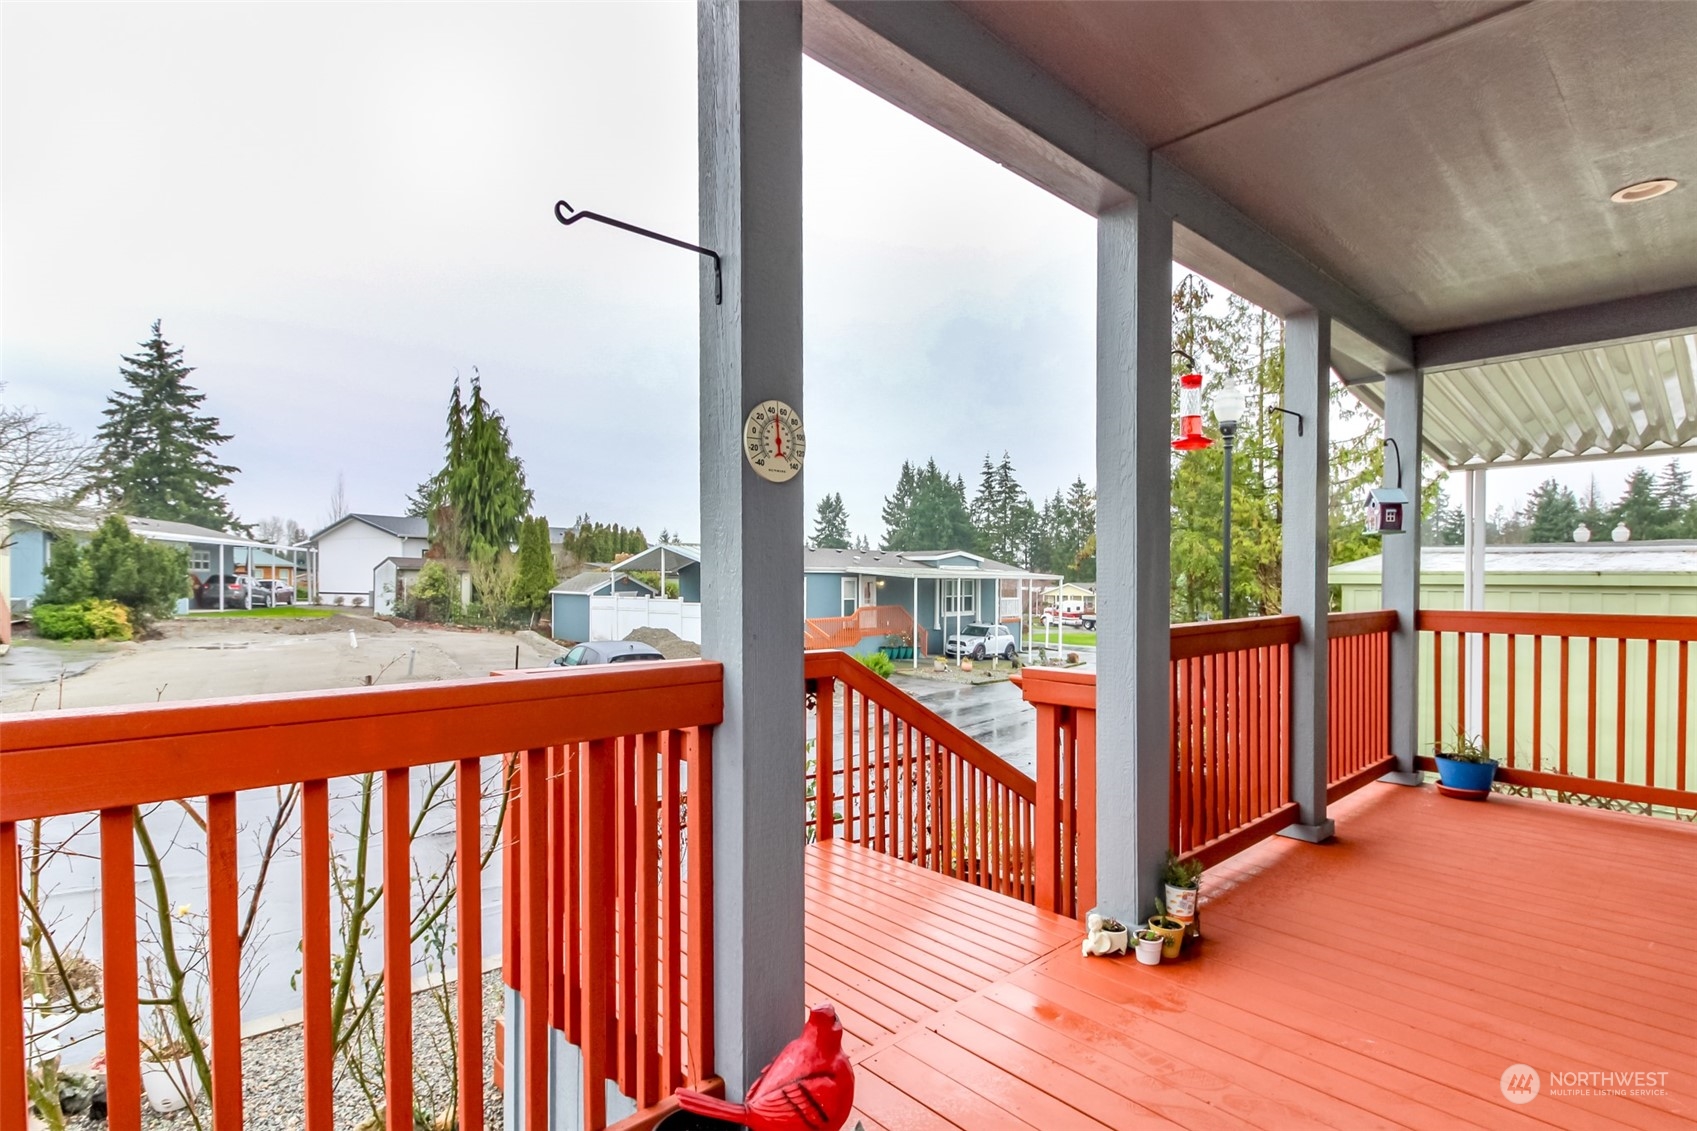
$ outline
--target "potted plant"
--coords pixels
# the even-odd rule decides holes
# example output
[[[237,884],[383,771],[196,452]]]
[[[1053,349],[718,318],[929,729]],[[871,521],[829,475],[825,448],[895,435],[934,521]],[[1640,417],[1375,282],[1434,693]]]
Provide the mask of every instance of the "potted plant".
[[[1186,938],[1191,941],[1200,941],[1199,916],[1199,887],[1203,869],[1201,862],[1194,860],[1181,860],[1169,851],[1163,874],[1167,912],[1170,917],[1186,924]]]
[[[1083,953],[1087,956],[1101,956],[1126,953],[1128,946],[1128,931],[1124,924],[1117,920],[1092,913],[1087,918],[1087,933],[1083,946]]]
[[[1138,963],[1146,965],[1158,965],[1162,957],[1165,940],[1159,932],[1146,928],[1136,932],[1135,952]]]
[[[148,1106],[157,1114],[170,1114],[184,1109],[197,1099],[201,1090],[201,1081],[186,1044],[178,1039],[143,1041],[142,1084]]]
[[[1179,957],[1185,935],[1186,925],[1168,915],[1163,901],[1156,900],[1156,914],[1148,920],[1147,928],[1162,937],[1162,958],[1171,960]]]
[[[1441,744],[1435,744],[1434,753],[1438,769],[1440,792],[1467,799],[1482,800],[1489,796],[1498,764],[1478,741],[1458,732],[1448,750]]]

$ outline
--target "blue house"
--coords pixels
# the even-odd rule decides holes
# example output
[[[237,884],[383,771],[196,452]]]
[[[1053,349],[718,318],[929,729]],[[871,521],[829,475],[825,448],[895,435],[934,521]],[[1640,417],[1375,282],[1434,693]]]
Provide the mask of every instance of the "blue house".
[[[969,624],[1006,622],[1019,635],[1019,615],[1028,593],[1046,588],[1061,580],[1053,575],[1039,574],[962,550],[896,551],[809,548],[805,553],[805,610],[808,648],[841,648],[858,654],[877,650],[891,636],[910,635],[919,652],[941,656],[947,637]]]

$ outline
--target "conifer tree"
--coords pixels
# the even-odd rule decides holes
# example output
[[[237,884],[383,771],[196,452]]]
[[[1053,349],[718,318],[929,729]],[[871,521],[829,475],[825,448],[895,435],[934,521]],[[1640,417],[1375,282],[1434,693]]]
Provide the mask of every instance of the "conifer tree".
[[[1571,541],[1573,532],[1580,523],[1580,507],[1572,491],[1552,478],[1544,481],[1531,493],[1526,510],[1526,519],[1530,529],[1530,541],[1534,543],[1554,543]]]
[[[917,486],[916,472],[909,462],[904,461],[894,493],[886,497],[881,517],[885,530],[881,543],[883,549],[895,549],[894,542],[899,532],[906,523],[912,507]]]
[[[520,532],[516,579],[512,597],[512,604],[532,614],[532,618],[549,605],[549,594],[558,581],[550,544],[548,523],[546,517],[534,517],[523,521]]]
[[[846,509],[840,494],[834,493],[823,496],[817,506],[814,536],[814,544],[821,549],[847,549],[850,544]]]
[[[137,355],[123,355],[120,373],[127,387],[110,393],[97,439],[100,445],[98,492],[112,507],[138,517],[191,523],[225,531],[239,525],[221,491],[240,469],[218,462],[213,450],[232,438],[221,431],[218,417],[200,411],[206,396],[186,382],[193,369],[183,363],[183,351],[163,339],[160,320],[153,322],[151,338],[143,343]]]

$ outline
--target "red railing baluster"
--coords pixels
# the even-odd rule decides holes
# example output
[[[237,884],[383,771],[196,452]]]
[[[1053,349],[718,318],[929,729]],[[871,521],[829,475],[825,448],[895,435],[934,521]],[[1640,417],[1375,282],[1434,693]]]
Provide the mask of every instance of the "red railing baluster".
[[[28,1095],[26,1083],[25,1025],[22,973],[0,972],[0,1126],[28,1127]],[[0,955],[19,955],[22,947],[19,909],[21,902],[21,858],[16,826],[13,822],[0,822]]]
[[[482,967],[481,782],[482,760],[475,757],[461,758],[455,766],[456,914],[458,1047],[459,1127],[470,1129],[484,1126]]]
[[[410,772],[406,768],[384,770],[382,851],[383,903],[384,1088],[387,1131],[414,1131],[412,1040],[413,1030],[411,948]]]
[[[211,1043],[212,1101],[213,1126],[220,1131],[238,1131],[242,1126],[241,991],[240,972],[241,951],[238,903],[240,883],[237,859],[236,794],[222,793],[207,797],[208,945],[208,987],[212,1028]]]
[[[332,980],[329,792],[327,780],[307,780],[302,786],[302,975],[304,1114],[306,1131],[331,1131],[333,1120],[333,1065]],[[518,973],[516,960],[511,969],[513,977]]]
[[[688,1025],[691,1076],[698,1083],[713,1073],[713,982],[712,777],[711,731],[701,727],[690,732],[688,801],[691,825],[688,867],[689,990]]]
[[[140,1076],[141,1056],[138,1005],[139,974],[136,949],[134,809],[127,807],[101,810],[99,823],[101,885],[102,993],[107,1064],[108,1124],[112,1131],[140,1131],[142,1092]],[[159,908],[159,914],[170,914],[171,908]],[[16,961],[11,953],[4,961]],[[9,906],[4,914],[15,914]]]
[[[660,1003],[666,1022],[662,1030],[662,1052],[661,1091],[667,1093],[684,1083],[680,994],[683,954],[683,941],[681,929],[682,833],[680,826],[682,803],[680,791],[680,766],[688,737],[677,731],[668,731],[662,735],[662,815],[664,842],[662,853],[663,911],[661,918],[664,946],[663,978]]]

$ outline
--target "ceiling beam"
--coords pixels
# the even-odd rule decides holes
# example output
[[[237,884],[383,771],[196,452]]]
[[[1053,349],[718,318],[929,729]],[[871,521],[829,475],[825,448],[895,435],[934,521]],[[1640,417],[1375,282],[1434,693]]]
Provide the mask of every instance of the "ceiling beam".
[[[1415,340],[1415,360],[1422,369],[1436,370],[1545,354],[1697,329],[1697,286],[1678,289],[1418,336]]]
[[[945,0],[804,0],[804,49],[819,61],[945,133],[1095,216],[1133,196],[1150,201],[1175,216],[1175,260],[1282,316],[1304,308],[1323,310],[1387,358],[1413,362],[1412,336],[1381,309],[1268,232],[1206,186],[1161,157],[1151,155],[1146,144]]]

